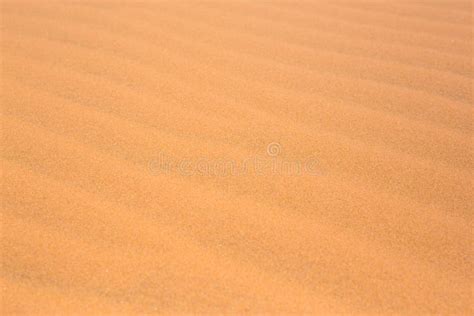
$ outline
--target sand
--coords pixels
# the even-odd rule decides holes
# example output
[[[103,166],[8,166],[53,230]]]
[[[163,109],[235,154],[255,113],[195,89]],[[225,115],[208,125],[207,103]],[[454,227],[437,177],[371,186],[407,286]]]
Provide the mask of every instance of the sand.
[[[383,1],[349,0],[325,1],[21,1],[1,1],[2,208],[1,267],[1,314],[221,314],[334,314],[472,315],[472,195],[473,69],[472,4],[469,0]]]

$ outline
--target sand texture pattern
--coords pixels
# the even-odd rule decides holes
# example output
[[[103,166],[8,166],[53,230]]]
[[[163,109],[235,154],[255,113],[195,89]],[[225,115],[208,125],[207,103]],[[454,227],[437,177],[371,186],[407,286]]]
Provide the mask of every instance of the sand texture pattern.
[[[384,1],[380,0],[152,1],[125,0],[49,1],[1,0],[1,12],[2,200],[0,259],[1,314],[57,315],[150,314],[197,314],[424,315],[472,315],[473,113],[473,44],[472,1],[455,0]]]

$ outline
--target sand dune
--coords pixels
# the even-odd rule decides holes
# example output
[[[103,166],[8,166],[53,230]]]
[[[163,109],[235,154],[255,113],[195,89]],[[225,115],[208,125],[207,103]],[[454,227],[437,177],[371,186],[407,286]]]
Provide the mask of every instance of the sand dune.
[[[362,0],[306,1],[13,1],[1,1],[2,169],[1,314],[140,314],[144,313],[331,314],[472,315],[472,89],[472,5],[470,1],[368,1]]]

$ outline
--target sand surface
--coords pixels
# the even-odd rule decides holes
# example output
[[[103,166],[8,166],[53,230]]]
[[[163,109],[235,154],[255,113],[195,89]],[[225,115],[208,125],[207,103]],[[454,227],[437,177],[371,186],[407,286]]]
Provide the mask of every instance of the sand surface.
[[[20,1],[1,1],[2,210],[1,249],[1,313],[58,314],[224,313],[229,314],[381,314],[418,315],[430,313],[472,315],[472,146],[473,30],[471,1],[445,0],[401,1],[355,0],[315,1]]]

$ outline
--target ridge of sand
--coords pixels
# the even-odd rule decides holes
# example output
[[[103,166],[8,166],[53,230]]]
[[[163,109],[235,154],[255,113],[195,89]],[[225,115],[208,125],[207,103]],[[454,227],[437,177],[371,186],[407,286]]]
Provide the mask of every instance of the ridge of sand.
[[[349,0],[327,1],[91,1],[81,2],[59,1],[1,1],[2,193],[1,314],[59,314],[223,313],[316,314],[472,314],[472,77],[472,5],[470,1],[435,1],[405,2]],[[263,169],[235,173],[211,168],[220,161],[234,166],[259,159]],[[295,174],[288,166],[305,162],[316,168]],[[162,153],[169,168],[163,169]],[[198,169],[200,161],[209,169]]]

